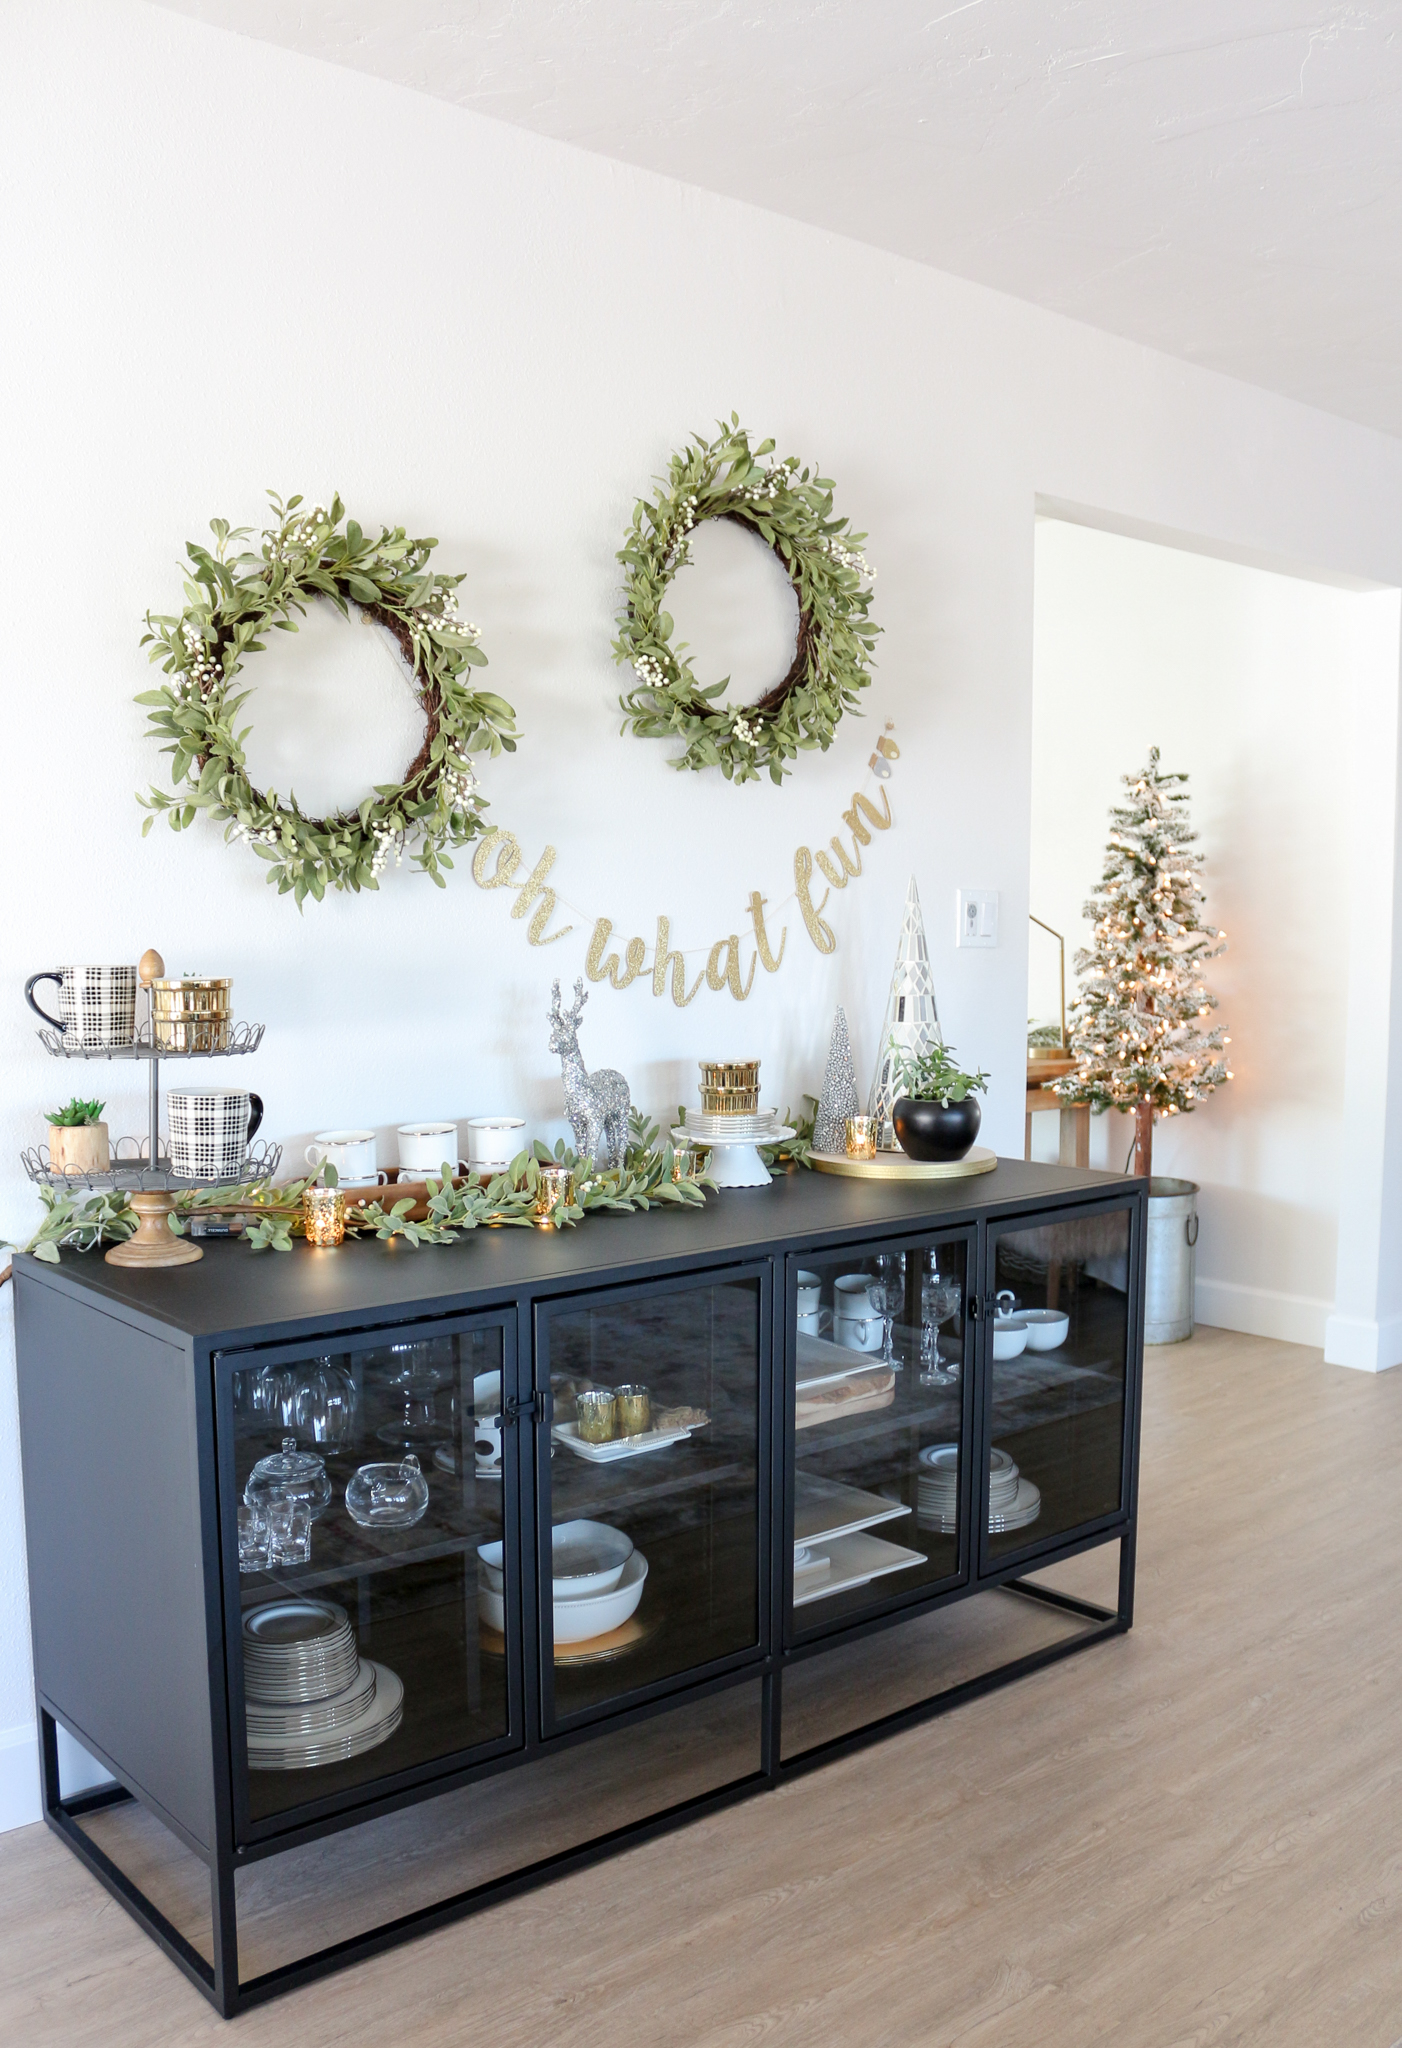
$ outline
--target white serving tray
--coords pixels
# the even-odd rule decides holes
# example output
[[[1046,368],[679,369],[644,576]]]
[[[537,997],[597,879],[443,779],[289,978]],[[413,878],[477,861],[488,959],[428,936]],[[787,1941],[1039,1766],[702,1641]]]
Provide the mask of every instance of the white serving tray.
[[[589,1443],[579,1437],[577,1423],[566,1422],[553,1425],[551,1434],[554,1440],[564,1444],[579,1457],[593,1463],[609,1463],[659,1450],[690,1437],[691,1427],[667,1431],[650,1430],[631,1437],[614,1439],[600,1444]]]
[[[794,1543],[817,1544],[912,1513],[906,1504],[819,1475],[798,1471],[795,1475]]]
[[[830,1563],[830,1575],[815,1586],[794,1591],[793,1604],[795,1608],[865,1584],[880,1576],[928,1562],[924,1553],[899,1546],[865,1533],[856,1533],[833,1540],[827,1547]]]
[[[799,1331],[796,1344],[796,1390],[798,1394],[877,1368],[882,1364],[879,1352],[859,1352],[826,1339]]]

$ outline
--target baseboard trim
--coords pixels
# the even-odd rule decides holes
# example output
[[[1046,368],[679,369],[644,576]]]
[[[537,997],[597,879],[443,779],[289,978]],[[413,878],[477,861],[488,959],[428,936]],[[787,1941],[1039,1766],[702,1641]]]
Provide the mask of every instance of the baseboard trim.
[[[1194,1319],[1202,1324],[1319,1349],[1326,1345],[1326,1328],[1331,1319],[1331,1302],[1198,1276],[1195,1285]]]
[[[1402,1364],[1402,1318],[1393,1317],[1381,1322],[1371,1319],[1330,1314],[1324,1344],[1325,1362],[1371,1373],[1388,1370]]]
[[[38,1822],[41,1818],[41,1803],[37,1725],[31,1723],[0,1730],[0,1833]],[[64,1795],[71,1795],[113,1782],[109,1773],[61,1728],[58,1732],[60,1781]]]

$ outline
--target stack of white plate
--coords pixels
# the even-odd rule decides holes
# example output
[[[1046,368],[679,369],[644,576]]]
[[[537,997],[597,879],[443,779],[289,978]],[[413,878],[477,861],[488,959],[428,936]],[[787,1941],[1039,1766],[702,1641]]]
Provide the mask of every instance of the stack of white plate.
[[[919,1452],[917,1519],[918,1525],[952,1535],[958,1528],[958,1444],[945,1444],[926,1447]],[[990,1450],[989,1506],[988,1529],[990,1534],[1006,1533],[1030,1525],[1040,1515],[1041,1491],[1023,1475],[1008,1453],[995,1447]]]
[[[688,1110],[685,1127],[688,1134],[701,1141],[723,1138],[748,1138],[760,1141],[780,1128],[777,1109],[772,1108],[751,1114],[725,1115]]]
[[[243,1620],[246,1726],[250,1769],[267,1770],[304,1769],[346,1760],[387,1740],[402,1720],[403,1684],[395,1673],[360,1656],[347,1614],[333,1602],[311,1599],[284,1599],[248,1611]]]

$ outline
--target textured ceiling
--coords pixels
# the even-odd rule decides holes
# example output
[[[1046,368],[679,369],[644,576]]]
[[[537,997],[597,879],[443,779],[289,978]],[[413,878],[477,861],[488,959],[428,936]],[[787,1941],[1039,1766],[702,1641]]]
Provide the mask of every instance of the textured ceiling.
[[[175,11],[415,88],[456,104],[867,241],[1400,435],[1402,431],[1402,3],[1325,5],[1318,0],[782,0],[254,0],[165,0]]]

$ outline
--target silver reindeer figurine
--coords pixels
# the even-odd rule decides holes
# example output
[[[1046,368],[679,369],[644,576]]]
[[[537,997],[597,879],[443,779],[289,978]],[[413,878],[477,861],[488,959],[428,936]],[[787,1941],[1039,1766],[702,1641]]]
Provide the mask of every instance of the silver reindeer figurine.
[[[623,1164],[627,1147],[631,1092],[622,1073],[607,1068],[588,1074],[578,1046],[577,1031],[587,997],[582,978],[575,982],[575,1001],[568,1014],[561,1014],[560,983],[555,980],[549,1017],[551,1051],[560,1055],[567,1116],[572,1128],[577,1151],[603,1170]]]

